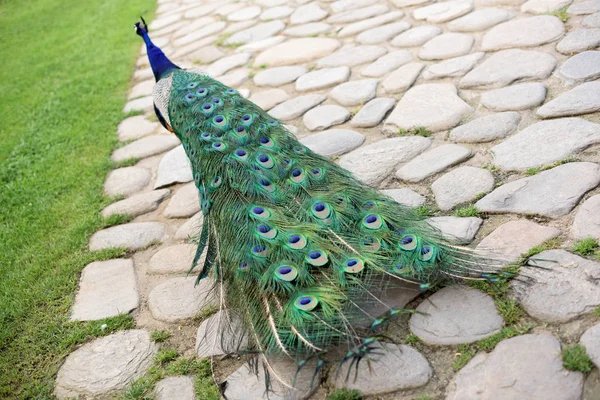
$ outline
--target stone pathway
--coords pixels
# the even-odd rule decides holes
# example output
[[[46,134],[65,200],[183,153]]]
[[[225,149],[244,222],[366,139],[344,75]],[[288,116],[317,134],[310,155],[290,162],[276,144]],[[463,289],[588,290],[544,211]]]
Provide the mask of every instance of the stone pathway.
[[[377,187],[402,204],[437,210],[428,221],[454,242],[512,259],[555,237],[561,248],[541,253],[537,264],[547,268],[528,271],[535,283],[512,282],[509,294],[526,312],[519,322],[533,326],[531,333],[503,340],[490,352],[481,351],[457,372],[451,366],[460,352],[456,347],[488,338],[507,325],[491,297],[482,292],[457,286],[420,296],[413,288],[389,293],[387,301],[422,311],[388,329],[387,335],[401,342],[410,333],[413,340],[406,344],[383,343],[386,355],[372,361],[373,375],[365,362],[360,366],[358,382],[345,381],[332,367],[318,388],[310,388],[310,373],[298,375],[296,397],[324,398],[337,387],[355,387],[370,399],[556,399],[593,400],[600,390],[600,326],[593,310],[600,310],[600,262],[570,253],[575,240],[600,236],[600,0],[314,0],[158,0],[157,18],[150,25],[153,39],[180,66],[202,68],[285,122],[303,143],[316,152],[332,158],[364,182]],[[127,258],[91,263],[83,269],[71,320],[95,320],[130,312],[137,327],[89,342],[69,355],[58,373],[55,393],[58,398],[112,398],[147,371],[159,346],[149,338],[152,330],[165,330],[173,334],[168,344],[187,356],[220,356],[239,330],[234,320],[230,330],[217,329],[218,313],[202,322],[193,317],[214,310],[215,298],[207,294],[209,281],[193,288],[194,278],[185,276],[196,249],[189,239],[199,232],[202,219],[189,163],[177,138],[163,130],[152,113],[153,77],[142,49],[124,112],[138,111],[143,114],[125,119],[115,132],[124,144],[111,155],[114,162],[137,159],[136,165],[114,169],[105,180],[105,195],[120,198],[101,212],[103,216],[126,215],[134,220],[96,232],[88,243],[91,251],[117,247],[129,249]],[[220,379],[228,382],[225,394],[232,399],[264,398],[264,379],[250,372],[242,360],[229,360]],[[560,346],[581,342],[597,367],[589,376],[562,368]],[[156,399],[194,399],[191,377],[168,377],[155,386]],[[459,218],[455,210],[472,204],[484,214]],[[291,377],[296,366],[277,362],[282,377]],[[277,386],[272,398],[286,398],[285,388]]]

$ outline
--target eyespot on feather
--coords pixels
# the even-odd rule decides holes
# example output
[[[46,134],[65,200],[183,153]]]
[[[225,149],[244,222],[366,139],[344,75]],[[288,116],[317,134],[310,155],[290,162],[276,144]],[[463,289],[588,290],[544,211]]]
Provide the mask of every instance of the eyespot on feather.
[[[303,311],[311,311],[316,308],[319,302],[317,298],[313,296],[305,295],[307,296],[302,296],[298,297],[295,303],[296,308]]]

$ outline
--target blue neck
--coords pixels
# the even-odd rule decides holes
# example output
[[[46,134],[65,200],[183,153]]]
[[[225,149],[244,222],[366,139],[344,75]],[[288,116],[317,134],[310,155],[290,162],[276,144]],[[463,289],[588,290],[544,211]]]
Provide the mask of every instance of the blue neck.
[[[177,65],[173,64],[158,47],[154,45],[146,32],[142,32],[142,36],[146,45],[148,58],[156,80],[157,82],[164,74],[173,69],[180,69]]]

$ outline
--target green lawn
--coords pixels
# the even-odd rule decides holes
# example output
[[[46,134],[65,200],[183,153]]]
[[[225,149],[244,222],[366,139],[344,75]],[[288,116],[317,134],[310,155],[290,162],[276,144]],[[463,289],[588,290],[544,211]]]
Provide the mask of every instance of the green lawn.
[[[68,316],[81,269],[89,262],[118,255],[117,251],[92,254],[85,251],[89,236],[103,225],[99,212],[107,202],[102,193],[103,180],[111,166],[109,156],[116,143],[115,129],[123,116],[121,112],[141,39],[134,34],[133,24],[141,13],[149,17],[155,5],[153,0],[0,0],[0,351],[0,398],[51,398],[54,378],[63,358],[78,345],[94,337],[132,326],[132,320],[127,316],[91,323],[69,323]],[[99,328],[106,322],[109,328]]]

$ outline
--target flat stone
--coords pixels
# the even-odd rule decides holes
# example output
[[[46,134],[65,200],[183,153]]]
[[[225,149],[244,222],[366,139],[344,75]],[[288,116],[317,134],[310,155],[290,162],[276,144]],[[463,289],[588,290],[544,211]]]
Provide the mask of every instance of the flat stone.
[[[600,28],[600,12],[598,12],[591,15],[586,16],[583,20],[582,22],[584,26],[592,28]]]
[[[146,187],[151,178],[151,173],[148,169],[139,167],[126,167],[112,170],[109,174],[104,184],[104,193],[109,196],[126,196],[134,193]]]
[[[283,42],[287,39],[285,38],[287,37],[279,35],[280,36],[275,36],[264,39],[257,41],[241,46],[236,49],[236,52],[256,52],[265,50]]]
[[[259,18],[264,21],[280,19],[287,17],[293,13],[295,9],[291,7],[287,6],[276,6],[266,10],[261,14]]]
[[[502,317],[498,313],[491,297],[477,290],[459,286],[450,286],[442,289],[430,296],[416,308],[417,313],[411,316],[409,323],[410,330],[422,340],[428,344],[441,345],[452,345],[475,342],[490,336],[500,331],[504,324]]]
[[[211,14],[219,5],[218,3],[212,3],[210,4],[206,4],[198,6],[188,10],[183,14],[186,19],[194,19]]]
[[[424,4],[430,2],[430,0],[392,0],[392,2],[396,7],[400,8],[405,7],[409,7],[411,6]]]
[[[430,225],[439,230],[444,238],[455,244],[469,244],[474,240],[475,236],[483,223],[482,219],[475,217],[464,217],[464,218],[449,216],[444,216],[440,217],[433,217],[426,220]]]
[[[190,217],[200,211],[200,202],[198,189],[196,187],[194,182],[191,182],[178,189],[172,197],[164,211],[163,215],[168,218],[181,218]]]
[[[182,225],[177,231],[175,235],[175,239],[180,240],[189,240],[199,235],[202,229],[203,216],[201,211],[192,217]]]
[[[148,80],[139,83],[134,86],[129,94],[128,98],[131,99],[152,95],[152,93],[155,82],[154,80]]]
[[[321,68],[326,67],[333,67],[346,66],[351,67],[373,61],[385,54],[388,51],[383,47],[372,45],[364,45],[362,46],[353,46],[345,47],[321,59],[317,63],[317,67]]]
[[[94,262],[86,266],[82,272],[79,288],[75,300],[70,319],[72,321],[78,320],[82,321],[97,320],[115,316],[124,313],[128,313],[139,307],[139,294],[137,288],[134,266],[132,259],[114,259],[106,261]]]
[[[410,189],[406,188],[401,188],[399,189],[391,189],[381,190],[381,193],[392,198],[393,200],[402,205],[409,207],[417,207],[425,204],[426,198],[417,193]]]
[[[262,40],[274,36],[285,28],[285,23],[279,20],[275,20],[273,21],[261,23],[247,29],[235,33],[225,40],[225,44],[246,44]]]
[[[179,21],[182,15],[178,14],[173,14],[171,15],[157,18],[149,24],[149,28],[153,31],[156,30],[160,30],[160,29]]]
[[[526,0],[478,0],[478,4],[485,6],[496,6],[501,5],[518,6],[524,3],[525,3]]]
[[[309,4],[303,5],[297,8],[294,12],[290,17],[290,23],[293,25],[301,24],[318,21],[324,18],[328,15],[328,12],[324,10],[315,2]]]
[[[288,36],[301,37],[311,36],[316,35],[330,31],[332,29],[331,25],[324,23],[316,22],[300,25],[287,29],[282,33]]]
[[[154,104],[152,95],[146,97],[138,98],[130,101],[124,106],[123,111],[124,113],[135,112],[144,112],[152,110]]]
[[[521,6],[521,12],[527,13],[542,14],[547,14],[565,7],[569,5],[574,0],[529,0]]]
[[[556,49],[561,53],[569,55],[574,53],[597,48],[600,44],[600,29],[579,29],[570,32],[557,44]]]
[[[594,80],[600,77],[600,51],[586,51],[572,57],[565,61],[556,73],[568,84],[575,84],[582,83],[586,81]]]
[[[151,122],[147,120],[145,116],[136,116],[125,119],[121,122],[117,129],[117,133],[120,141],[127,141],[140,138],[148,135],[156,131],[160,124],[156,122]]]
[[[246,349],[248,345],[248,339],[241,322],[235,315],[229,314],[222,310],[216,313],[202,322],[197,331],[196,344],[195,348],[198,357],[205,358],[222,355],[236,353]]]
[[[512,49],[497,52],[491,56],[461,79],[459,83],[460,88],[502,87],[517,81],[528,80],[539,80],[547,78],[555,68],[557,64],[557,60],[550,54],[543,52]]]
[[[162,379],[157,382],[155,390],[157,396],[157,400],[196,400],[193,378],[188,376],[173,376]]]
[[[436,36],[423,45],[419,53],[419,57],[424,60],[437,60],[450,58],[464,55],[469,53],[474,42],[473,37],[469,35],[460,33],[454,33],[450,32]]]
[[[113,161],[118,162],[134,158],[143,158],[162,153],[180,144],[179,139],[173,135],[152,135],[137,140],[114,151],[111,157]]]
[[[361,80],[356,80],[340,84],[330,91],[329,97],[342,105],[349,106],[354,106],[366,103],[367,102],[375,97],[379,80],[377,79],[363,79]]]
[[[370,356],[369,363],[362,363],[354,369],[349,360],[340,366],[341,372],[332,374],[331,380],[335,388],[358,389],[362,395],[373,395],[393,392],[397,390],[419,387],[425,385],[433,375],[433,371],[425,357],[411,346],[383,343],[378,346],[385,346],[385,351],[378,351],[383,354]],[[347,375],[353,376],[357,372],[358,379],[346,379]]]
[[[285,66],[283,67],[279,67],[267,69],[256,74],[254,80],[255,85],[260,86],[268,86],[275,87],[294,82],[299,77],[307,73],[308,71],[305,67],[297,66]]]
[[[301,76],[296,80],[296,84],[295,86],[297,91],[305,91],[322,89],[336,85],[347,81],[350,75],[350,69],[345,66],[340,67],[319,69],[309,72]]]
[[[585,348],[588,355],[597,368],[600,368],[600,322],[587,330],[582,336],[580,342]]]
[[[246,68],[238,68],[240,69],[235,69],[228,73],[219,77],[219,81],[226,86],[230,87],[235,88],[239,86],[249,79],[250,74],[250,70]]]
[[[350,113],[346,108],[336,105],[324,105],[322,106],[318,106],[308,111],[303,117],[303,123],[310,131],[327,129],[332,126],[341,124],[350,118]]]
[[[414,87],[407,91],[385,122],[384,130],[395,131],[399,128],[406,129],[411,129],[417,127],[424,127],[433,132],[443,131],[451,128],[455,126],[464,118],[473,112],[473,109],[458,96],[456,87],[451,84],[422,84]]]
[[[394,94],[403,92],[409,89],[417,79],[424,67],[424,64],[412,62],[402,66],[390,74],[383,80],[382,85],[386,93]]]
[[[396,171],[396,177],[407,182],[419,182],[428,177],[446,169],[450,166],[460,163],[472,155],[471,151],[467,148],[456,144],[446,144],[427,151],[405,164],[401,168]]]
[[[495,399],[556,399],[575,400],[580,399],[583,387],[583,374],[579,372],[568,371],[563,368],[561,354],[561,345],[554,337],[546,334],[526,334],[501,341],[491,353],[480,353],[458,372],[450,383],[447,390],[447,400],[459,400],[470,399],[474,400]]]
[[[175,183],[185,183],[193,180],[191,164],[185,152],[184,148],[180,145],[171,150],[163,156],[159,164],[156,180],[154,184],[155,189],[171,185]]]
[[[330,4],[331,9],[335,13],[340,13],[340,12],[354,9],[368,6],[378,2],[375,0],[338,0]]]
[[[209,64],[221,58],[225,55],[218,47],[214,46],[205,46],[189,54],[187,58],[193,59],[195,63],[202,64]]]
[[[491,149],[494,156],[494,165],[505,170],[523,170],[548,164],[564,159],[581,151],[594,144],[600,143],[600,126],[580,118],[563,118],[539,122],[529,126]]]
[[[521,47],[532,47],[537,46],[554,41],[563,36],[565,31],[564,26],[561,20],[555,16],[546,15],[532,17],[519,19],[505,22],[490,29],[484,36],[482,42],[482,50],[487,51],[492,51],[510,48]]]
[[[213,77],[217,77],[223,75],[227,72],[235,68],[247,65],[252,56],[250,53],[240,53],[236,54],[222,58],[212,64],[206,69],[206,73]]]
[[[600,195],[595,195],[586,200],[580,207],[577,212],[574,219],[571,231],[572,235],[575,239],[584,239],[590,237],[597,239],[600,243]]]
[[[403,21],[387,24],[367,30],[359,34],[356,39],[358,43],[365,44],[375,44],[387,41],[410,28],[411,26],[408,22]]]
[[[154,274],[163,274],[186,273],[190,270],[198,246],[194,244],[177,244],[162,249],[155,253],[149,261],[149,273]]]
[[[207,278],[203,279],[195,286],[196,276],[182,277],[172,278],[158,285],[151,290],[148,296],[148,305],[153,317],[158,320],[168,322],[175,322],[191,318],[198,314],[203,308],[216,305],[217,301],[211,291],[214,283]]]
[[[227,35],[232,35],[239,32],[250,28],[256,25],[257,25],[258,21],[254,20],[249,20],[251,21],[244,21],[232,23],[228,24],[227,28],[223,30],[222,34]],[[261,40],[265,40],[263,39],[259,39],[259,41]],[[267,37],[271,37],[273,36],[269,36]]]
[[[326,96],[317,94],[308,94],[293,98],[282,103],[270,110],[269,114],[275,118],[284,121],[292,120],[303,115],[307,111],[315,107],[326,100]]]
[[[526,110],[538,106],[544,102],[546,95],[546,87],[544,84],[535,82],[517,84],[503,88],[491,90],[482,94],[480,100],[481,104],[493,111],[505,111]]]
[[[218,21],[213,23],[209,24],[202,28],[180,38],[174,40],[172,44],[176,47],[180,47],[191,44],[209,36],[217,33],[223,30],[227,26],[226,22],[222,21]]]
[[[452,21],[448,25],[448,30],[456,32],[480,32],[492,27],[502,22],[508,21],[513,18],[515,14],[513,12],[499,8],[488,8],[484,9],[480,9]]]
[[[360,146],[366,138],[361,134],[352,130],[342,129],[331,129],[325,131],[307,136],[300,140],[301,143],[316,153],[325,157],[332,157],[341,155],[353,150]]]
[[[441,210],[449,210],[458,204],[470,202],[482,193],[487,193],[493,190],[494,186],[494,179],[492,174],[487,170],[470,166],[464,166],[455,169],[436,180],[432,185],[432,190],[435,196],[436,202]]]
[[[586,192],[597,186],[600,182],[600,165],[586,162],[578,163],[565,164],[529,177],[508,183],[501,186],[476,203],[477,209],[487,212],[506,212],[522,214],[538,214],[553,218],[557,218],[570,212]]]
[[[153,243],[162,241],[166,232],[165,227],[162,223],[156,222],[141,222],[137,223],[129,223],[115,226],[101,230],[93,234],[88,245],[91,251],[96,251],[109,248],[125,248],[129,250],[137,250],[145,247]]]
[[[413,11],[413,17],[418,20],[425,20],[431,23],[441,23],[449,21],[464,15],[473,10],[473,2],[470,0],[456,0],[452,1],[448,1],[441,3],[437,3],[419,8]]]
[[[570,90],[561,94],[538,109],[537,115],[544,118],[577,115],[592,113],[600,110],[600,81],[594,81],[581,84]]]
[[[142,69],[137,69],[134,73],[134,79],[137,81],[141,80],[145,80],[153,77],[154,76],[151,68],[146,68]]]
[[[401,66],[410,62],[413,58],[412,53],[406,50],[401,50],[388,53],[379,58],[374,62],[365,67],[361,72],[361,75],[369,77],[380,77],[396,69]]]
[[[586,1],[582,1],[572,5],[567,9],[567,14],[578,15],[582,15],[591,14],[600,11],[600,3],[596,0],[588,0]]]
[[[531,277],[527,284],[516,281],[510,282],[515,296],[528,314],[537,319],[548,322],[559,322],[563,323],[574,319],[582,315],[592,313],[596,307],[600,306],[600,291],[596,283],[600,278],[600,263],[588,260],[563,250],[549,250],[536,255],[534,259],[528,263],[542,268],[527,268],[527,275]]]
[[[153,363],[154,356],[158,350],[157,346],[150,338],[150,334],[143,330],[127,330],[115,333],[105,337],[99,338],[85,344],[67,356],[64,363],[58,371],[54,392],[57,398],[62,399],[77,397],[98,397],[104,395],[116,395],[116,391],[124,389],[132,382],[142,376]]]
[[[421,25],[408,30],[402,33],[394,38],[391,43],[393,46],[400,47],[414,47],[422,45],[434,37],[442,33],[442,31],[439,27],[431,25]]]
[[[287,92],[281,89],[270,89],[255,93],[251,96],[249,100],[257,105],[264,110],[267,111],[271,109],[277,105],[289,99]]]
[[[341,29],[338,33],[338,37],[342,38],[345,37],[351,36],[364,31],[368,29],[383,25],[384,24],[395,21],[403,17],[404,13],[400,11],[392,11],[381,15],[350,24]]]
[[[484,57],[485,53],[481,52],[470,54],[468,55],[452,58],[430,66],[423,72],[423,78],[428,80],[449,77],[463,76],[468,72]]]
[[[279,66],[305,63],[332,53],[341,45],[338,40],[327,38],[300,38],[298,39],[292,39],[270,48],[264,51],[257,56],[253,65],[257,67],[263,64],[269,66]]]
[[[287,3],[287,0],[257,0],[256,3],[262,6],[266,7],[270,7],[279,6],[283,4]]]
[[[250,6],[241,9],[230,14],[226,17],[230,21],[244,21],[252,19],[258,16],[261,12],[261,8],[257,6]]]
[[[182,37],[193,33],[204,28],[209,25],[218,21],[215,18],[207,16],[199,18],[190,23],[186,21],[183,25],[179,25],[179,27],[174,32],[172,36],[174,39],[178,39]],[[153,37],[156,33],[152,33]]]
[[[385,139],[355,150],[347,154],[340,159],[339,165],[352,173],[356,178],[369,185],[376,186],[393,172],[398,164],[408,161],[422,152],[430,146],[431,141],[425,137],[410,136]]]
[[[161,190],[155,190],[150,192],[138,194],[112,204],[106,207],[102,212],[102,216],[106,218],[112,215],[125,215],[133,217],[144,214],[157,209],[161,202],[169,195],[170,191],[166,188]]]
[[[491,141],[505,137],[516,131],[521,118],[519,112],[505,112],[487,115],[473,120],[457,127],[452,130],[449,135],[450,139],[456,142],[477,143],[482,143]]]
[[[186,58],[191,54],[205,46],[212,45],[219,39],[220,35],[212,35],[201,39],[197,41],[193,41],[186,45],[178,47],[173,53],[168,56],[173,59]]]
[[[395,99],[391,98],[375,98],[370,101],[354,116],[350,122],[350,126],[355,127],[360,127],[364,128],[373,127],[380,123],[388,112],[388,111],[392,109],[395,103]]]
[[[369,6],[335,14],[327,19],[327,22],[336,24],[341,23],[347,23],[359,21],[369,18],[377,16],[385,13],[389,11],[389,7],[385,5],[381,4],[377,4]]]

